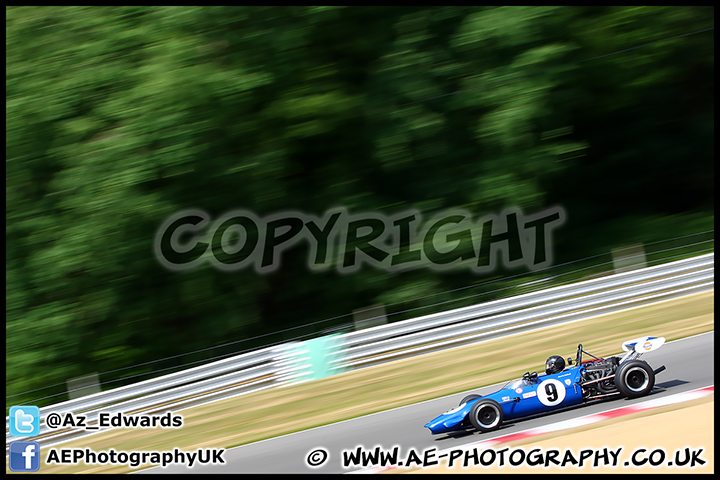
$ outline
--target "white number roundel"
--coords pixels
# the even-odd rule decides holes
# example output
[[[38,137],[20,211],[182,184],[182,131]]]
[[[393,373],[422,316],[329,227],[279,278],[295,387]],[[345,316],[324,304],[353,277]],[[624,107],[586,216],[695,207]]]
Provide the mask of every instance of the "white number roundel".
[[[549,379],[539,383],[537,390],[537,396],[542,404],[549,407],[559,405],[564,400],[566,393],[565,385],[557,379]]]

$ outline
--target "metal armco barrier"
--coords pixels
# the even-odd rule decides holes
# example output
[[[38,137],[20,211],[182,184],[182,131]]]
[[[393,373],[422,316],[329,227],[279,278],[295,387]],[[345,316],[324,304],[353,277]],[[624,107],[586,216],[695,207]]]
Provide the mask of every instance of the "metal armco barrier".
[[[502,299],[335,336],[333,340],[333,355],[328,358],[324,375],[361,368],[415,355],[437,351],[570,321],[578,320],[670,298],[714,289],[714,253],[697,257]],[[32,439],[46,447],[94,433],[85,430],[67,428],[49,429],[43,420],[49,412],[85,414],[89,424],[96,423],[99,412],[134,414],[163,413],[219,400],[275,386],[287,385],[313,377],[305,350],[307,342],[288,342],[153,379],[41,408],[41,433]],[[6,450],[10,441],[21,439],[9,435],[9,418],[6,416]]]
[[[644,269],[521,295],[369,329],[344,335],[345,352],[341,361],[345,368],[357,368],[399,358],[477,342],[528,330],[616,311],[633,306],[714,288],[714,254],[704,256]]]
[[[127,414],[140,413],[144,414],[165,412],[209,402],[230,396],[253,392],[274,385],[280,372],[276,369],[275,360],[279,351],[278,347],[270,347],[175,373],[45,407],[40,408],[40,431],[37,437],[23,439],[37,441],[43,446],[50,446],[97,432],[70,428],[48,428],[43,420],[51,412],[59,413],[70,412],[87,416],[87,423],[91,425],[96,424],[99,412],[122,412]],[[6,417],[6,451],[10,441],[21,439],[9,435],[9,417]]]

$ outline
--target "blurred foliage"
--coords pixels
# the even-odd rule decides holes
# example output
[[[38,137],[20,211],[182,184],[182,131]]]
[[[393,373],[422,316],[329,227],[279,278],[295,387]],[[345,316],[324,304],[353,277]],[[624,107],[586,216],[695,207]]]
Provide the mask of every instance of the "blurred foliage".
[[[712,27],[713,7],[129,7],[7,7],[6,12],[6,301],[7,395],[37,390],[8,400],[8,405],[63,392],[67,378],[100,371],[104,389],[145,378],[136,376],[317,332],[350,321],[349,311],[384,302],[396,319],[445,308],[520,291],[517,286],[546,275],[499,271],[484,279],[465,271],[416,270],[396,275],[366,267],[353,275],[308,271],[304,249],[285,254],[280,270],[263,276],[250,270],[228,273],[205,266],[181,273],[164,270],[152,254],[155,231],[170,214],[185,208],[202,208],[214,217],[240,207],[261,216],[292,209],[319,216],[332,207],[343,206],[353,213],[380,211],[385,214],[415,208],[430,216],[449,208],[465,208],[480,216],[516,206],[529,214],[557,204],[567,212],[567,222],[554,234],[555,264],[602,254],[608,263],[610,249],[638,242],[654,242],[713,228],[714,47],[712,31],[661,41]],[[642,48],[610,56],[606,54],[645,44]],[[440,294],[480,283],[476,289]]]

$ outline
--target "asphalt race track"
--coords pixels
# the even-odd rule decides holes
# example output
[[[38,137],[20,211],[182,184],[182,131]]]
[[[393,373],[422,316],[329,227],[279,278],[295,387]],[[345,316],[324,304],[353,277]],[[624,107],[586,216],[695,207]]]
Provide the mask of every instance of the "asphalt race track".
[[[500,384],[424,402],[246,445],[224,451],[225,464],[210,466],[151,468],[137,473],[347,473],[360,468],[344,469],[341,464],[341,452],[361,446],[368,450],[378,446],[386,450],[399,445],[401,459],[411,447],[418,452],[435,446],[440,451],[569,419],[704,387],[714,385],[714,331],[688,338],[667,343],[660,349],[641,356],[654,368],[664,365],[668,368],[657,375],[655,388],[648,396],[633,400],[619,399],[594,403],[547,415],[512,422],[489,434],[474,433],[451,437],[445,435],[433,436],[422,426],[441,413],[457,405],[467,393],[487,394],[497,390]],[[306,456],[317,448],[324,448],[330,455],[321,467],[311,468],[306,463]]]

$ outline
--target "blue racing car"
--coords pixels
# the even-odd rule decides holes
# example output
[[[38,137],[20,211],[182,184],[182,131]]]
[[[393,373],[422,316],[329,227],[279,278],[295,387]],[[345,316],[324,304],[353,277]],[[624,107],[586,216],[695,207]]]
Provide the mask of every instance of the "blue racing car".
[[[484,432],[492,431],[500,427],[503,421],[544,413],[598,399],[614,396],[635,398],[647,395],[654,387],[655,375],[666,369],[662,366],[653,370],[647,362],[637,359],[644,353],[657,349],[664,344],[665,338],[648,336],[625,342],[622,347],[626,353],[621,357],[599,358],[584,351],[582,345],[578,345],[574,366],[566,368],[565,360],[559,356],[552,356],[547,359],[545,375],[526,372],[522,378],[509,382],[496,392],[485,396],[471,395],[464,398],[457,407],[445,412],[425,425],[434,434],[461,431],[472,428]],[[582,361],[583,353],[590,356],[591,360]],[[573,365],[573,358],[567,358],[568,365]]]

